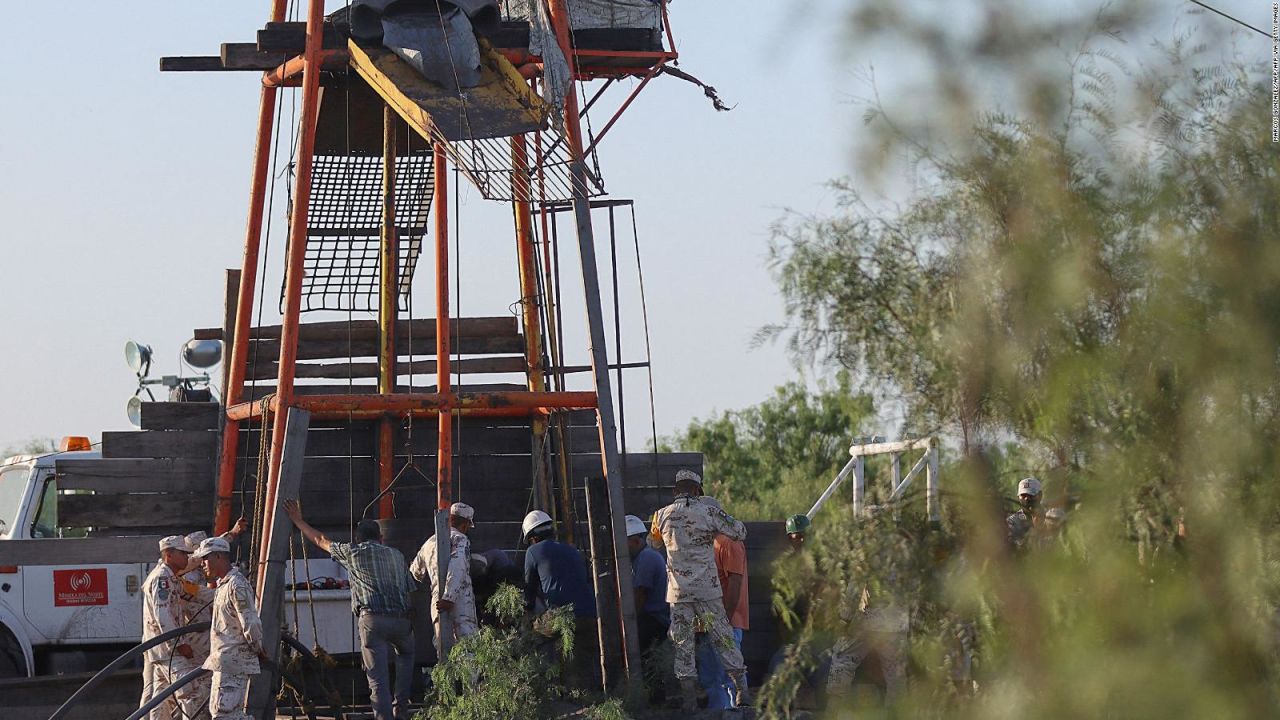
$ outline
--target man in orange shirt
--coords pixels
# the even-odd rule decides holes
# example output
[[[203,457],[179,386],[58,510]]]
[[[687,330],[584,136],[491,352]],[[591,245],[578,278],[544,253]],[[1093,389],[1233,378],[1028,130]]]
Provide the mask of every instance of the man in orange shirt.
[[[737,647],[741,650],[744,632],[749,626],[749,612],[746,549],[742,541],[732,540],[722,534],[714,537],[714,555],[726,612]],[[707,709],[730,709],[735,707],[732,686],[720,660],[719,655],[711,645],[712,640],[709,634],[700,636],[699,657],[699,676],[708,698]]]

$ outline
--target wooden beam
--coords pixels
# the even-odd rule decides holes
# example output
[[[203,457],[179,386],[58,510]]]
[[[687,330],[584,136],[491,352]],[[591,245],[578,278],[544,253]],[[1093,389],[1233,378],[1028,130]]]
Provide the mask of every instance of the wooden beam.
[[[306,36],[306,22],[283,22],[277,23],[269,22],[264,29],[257,31],[257,49],[264,52],[281,51],[296,54],[303,53]],[[322,41],[322,50],[345,49],[349,33],[326,21]]]
[[[141,527],[154,526],[159,518],[184,518],[193,526],[203,524],[202,520],[211,518],[213,513],[213,491],[202,494],[177,494],[60,495],[58,508],[59,524],[65,527]]]
[[[224,71],[222,58],[218,56],[170,56],[160,58],[159,67],[160,72],[203,72]]]
[[[146,430],[217,430],[222,422],[218,403],[176,402],[143,402],[141,412],[141,429]]]
[[[363,48],[350,39],[348,49],[351,67],[423,138],[429,140],[444,139],[449,141],[507,136],[537,130],[543,126],[548,112],[547,106],[529,87],[510,62],[492,48],[488,42],[481,40],[482,79],[479,85],[460,95],[429,81],[393,52],[381,47]]]
[[[220,56],[224,70],[259,70],[264,71],[273,69],[283,63],[291,57],[291,53],[279,51],[261,52],[254,43],[222,43],[220,51]]]
[[[299,340],[334,340],[338,341],[375,339],[379,336],[377,322],[373,320],[358,320],[353,322],[341,321],[304,323],[299,326]],[[465,317],[454,322],[452,337],[519,336],[520,332],[517,319],[513,316]],[[412,320],[402,319],[397,322],[396,330],[397,334],[435,339],[437,321],[429,318]],[[253,327],[250,337],[254,340],[280,339],[281,335],[281,325]],[[193,334],[195,339],[223,339],[223,330],[219,328],[196,328]]]
[[[300,341],[297,350],[297,360],[317,360],[343,358],[372,358],[377,356],[377,340],[372,339],[349,341],[343,340],[322,340]],[[472,355],[515,354],[523,351],[524,343],[522,337],[510,336],[460,338],[452,344],[454,350],[462,354]],[[411,340],[406,336],[399,336],[396,343],[397,353],[401,356],[413,355],[426,358],[435,355],[435,336],[423,338],[415,334]],[[266,363],[278,355],[280,340],[267,339],[252,342],[248,350],[250,366],[254,363],[255,353],[259,364]]]
[[[109,459],[132,458],[150,458],[201,459],[212,461],[219,448],[217,432],[202,430],[178,430],[174,431],[103,431],[102,436],[102,457]]]
[[[55,461],[55,471],[59,476],[59,488],[66,489],[100,490],[106,492],[146,492],[161,489],[177,492],[214,492],[214,469],[208,460],[176,459],[158,459],[59,459]]]
[[[295,378],[314,379],[376,378],[378,374],[378,365],[375,361],[362,362],[347,362],[300,364],[295,367]],[[516,356],[467,358],[450,361],[451,368],[467,374],[512,373],[523,373],[525,369],[525,359]],[[435,375],[437,366],[435,359],[397,363],[397,375],[403,377],[414,374]],[[260,363],[248,373],[248,379],[275,379],[278,375],[278,364],[273,361],[267,364]]]
[[[46,539],[30,540],[7,540],[0,543],[0,565],[34,566],[41,565],[58,565],[73,562],[79,565],[105,563],[139,563],[156,561],[159,557],[158,543],[161,537],[156,534],[130,537],[111,537],[72,539],[62,539],[55,542]]]

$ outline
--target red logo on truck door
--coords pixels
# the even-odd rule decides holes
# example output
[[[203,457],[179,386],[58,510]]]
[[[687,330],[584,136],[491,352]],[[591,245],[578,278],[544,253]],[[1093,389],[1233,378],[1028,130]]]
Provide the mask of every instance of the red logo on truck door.
[[[54,603],[57,607],[104,605],[108,605],[108,582],[106,569],[78,569],[74,570],[54,570]]]

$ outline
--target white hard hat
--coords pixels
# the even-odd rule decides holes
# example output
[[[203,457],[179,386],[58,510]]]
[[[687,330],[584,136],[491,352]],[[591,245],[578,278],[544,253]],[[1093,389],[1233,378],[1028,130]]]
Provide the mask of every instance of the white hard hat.
[[[231,549],[229,543],[224,539],[220,537],[211,537],[201,542],[199,547],[194,554],[195,557],[202,558],[214,552],[221,552],[230,553]]]
[[[457,516],[469,520],[473,520],[475,512],[474,508],[464,503],[458,502],[452,504],[449,510],[451,516]]]
[[[625,515],[626,529],[626,535],[630,537],[638,535],[644,535],[648,533],[648,529],[642,519],[634,515]]]
[[[539,510],[534,510],[527,514],[522,523],[522,536],[526,537],[534,530],[539,528],[544,525],[552,523],[552,519],[546,512]]]
[[[1033,477],[1028,477],[1020,481],[1018,487],[1018,495],[1030,495],[1035,496],[1040,494],[1042,487],[1040,481]]]
[[[159,548],[162,553],[165,550],[175,550],[187,553],[192,553],[192,548],[188,543],[186,537],[179,535],[163,537],[159,542]]]

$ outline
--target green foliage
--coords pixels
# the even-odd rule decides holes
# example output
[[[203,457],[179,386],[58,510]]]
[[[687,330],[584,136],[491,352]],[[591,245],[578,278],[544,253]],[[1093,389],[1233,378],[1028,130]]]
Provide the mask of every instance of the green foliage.
[[[631,716],[627,713],[623,704],[622,700],[615,698],[596,705],[587,710],[586,717],[590,720],[630,720]]]
[[[873,0],[856,16],[859,27],[910,42],[925,38],[945,88],[933,117],[943,129],[925,136],[876,103],[869,121],[890,152],[905,156],[923,182],[917,195],[898,208],[867,202],[849,181],[836,185],[845,202],[833,217],[789,217],[778,228],[773,265],[788,308],[788,325],[769,332],[788,341],[799,362],[853,372],[904,406],[908,433],[942,430],[961,454],[943,472],[949,500],[943,528],[927,529],[909,507],[896,520],[847,524],[836,515],[817,525],[794,573],[780,573],[774,599],[803,642],[817,646],[855,630],[863,616],[848,609],[855,593],[899,599],[911,617],[911,683],[890,710],[902,717],[1263,717],[1272,713],[1278,696],[1280,588],[1280,356],[1280,149],[1271,142],[1268,74],[1264,68],[1222,64],[1182,36],[1162,50],[1150,70],[1133,73],[1092,46],[1070,55],[1068,77],[1044,71],[1035,36],[1004,3],[989,3],[989,44],[975,63],[1011,77],[1009,92],[1026,91],[1018,111],[973,113],[968,47],[935,18],[893,12],[891,5]],[[1046,504],[1072,507],[1066,533],[1017,555],[1006,544],[1001,502],[1023,468],[1047,479]],[[766,717],[786,717],[805,655],[802,647],[760,695]],[[904,529],[913,539],[910,553],[894,547]],[[1103,47],[1118,14],[1107,11]],[[1079,37],[1066,21],[1053,35]]]
[[[524,609],[520,589],[504,583],[485,606],[502,621],[498,626],[482,626],[476,634],[466,637],[452,649],[447,662],[437,664],[432,672],[433,696],[429,697],[429,709],[418,715],[419,720],[488,720],[499,717],[540,717],[551,701],[566,694],[561,683],[560,665],[554,655],[543,651],[544,635],[557,633],[557,646],[564,659],[572,654],[574,628],[572,608],[557,608],[539,617],[537,630],[519,625]]]

